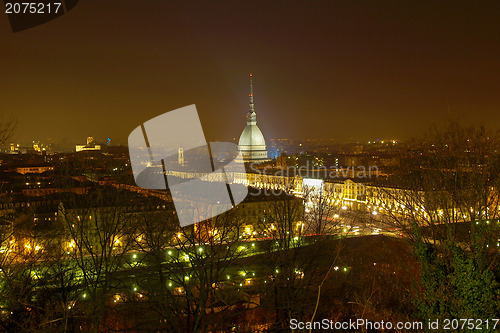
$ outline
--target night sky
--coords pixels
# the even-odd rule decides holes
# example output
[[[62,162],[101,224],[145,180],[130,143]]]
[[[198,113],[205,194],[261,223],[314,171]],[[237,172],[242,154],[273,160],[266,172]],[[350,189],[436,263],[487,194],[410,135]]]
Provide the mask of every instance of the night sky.
[[[497,128],[500,121],[500,1],[258,1],[241,1],[82,0],[75,8],[60,18],[28,30],[12,34],[6,14],[0,14],[0,113],[17,114],[19,123],[14,140],[22,142],[48,139],[84,142],[87,136],[98,138],[111,137],[114,143],[125,143],[130,131],[143,122],[159,114],[190,104],[196,104],[208,140],[230,140],[238,138],[245,124],[245,115],[248,109],[248,73],[254,73],[254,93],[258,123],[266,138],[330,138],[341,140],[401,139],[416,134],[432,122],[442,122],[451,114],[462,114],[467,121],[483,122]]]

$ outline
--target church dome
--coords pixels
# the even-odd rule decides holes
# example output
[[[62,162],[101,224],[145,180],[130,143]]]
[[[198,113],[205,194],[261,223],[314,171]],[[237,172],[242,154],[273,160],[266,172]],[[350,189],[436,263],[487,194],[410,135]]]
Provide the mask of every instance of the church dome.
[[[240,137],[238,145],[241,147],[246,146],[265,146],[266,145],[264,137],[261,131],[257,125],[255,125],[247,124],[242,133]]]

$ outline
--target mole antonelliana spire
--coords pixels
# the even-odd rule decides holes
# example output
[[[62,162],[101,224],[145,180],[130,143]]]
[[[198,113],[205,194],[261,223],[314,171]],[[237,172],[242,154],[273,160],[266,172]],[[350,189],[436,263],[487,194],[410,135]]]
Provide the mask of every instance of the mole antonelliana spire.
[[[247,123],[240,137],[238,145],[243,158],[245,162],[260,162],[269,161],[264,137],[257,125],[256,115],[254,103],[253,88],[253,75],[250,73],[250,79],[249,110],[246,116]]]
[[[250,105],[249,103],[250,108],[249,111],[251,112],[255,112],[254,109],[253,91],[253,74],[250,74],[250,96],[249,94],[250,100]]]

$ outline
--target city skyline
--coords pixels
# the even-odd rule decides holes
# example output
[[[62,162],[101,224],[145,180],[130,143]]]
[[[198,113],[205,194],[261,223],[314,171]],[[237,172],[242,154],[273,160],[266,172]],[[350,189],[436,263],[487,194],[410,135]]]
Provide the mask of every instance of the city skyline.
[[[370,331],[415,331],[472,330],[497,331],[500,326],[500,88],[500,1],[462,2],[257,0],[238,1],[72,0],[28,2],[5,0],[5,15],[0,15],[0,299],[0,330],[8,332],[247,332],[272,333],[327,330]]]
[[[461,114],[467,121],[490,124],[500,121],[498,90],[500,79],[499,49],[500,25],[494,14],[500,5],[495,2],[449,4],[445,2],[429,4],[415,4],[389,1],[382,4],[316,2],[312,5],[290,0],[285,7],[278,3],[259,2],[203,3],[159,3],[151,1],[80,2],[72,11],[62,17],[37,27],[17,33],[11,33],[6,14],[0,18],[0,37],[3,41],[1,58],[3,66],[0,88],[4,114],[17,115],[18,123],[13,142],[45,141],[50,136],[54,141],[83,142],[86,137],[111,138],[113,143],[125,144],[127,136],[136,124],[167,111],[195,103],[208,140],[235,140],[243,130],[245,115],[248,110],[248,73],[255,74],[255,106],[266,140],[279,138],[352,140],[403,139],[418,134],[431,122],[441,123],[451,114]]]

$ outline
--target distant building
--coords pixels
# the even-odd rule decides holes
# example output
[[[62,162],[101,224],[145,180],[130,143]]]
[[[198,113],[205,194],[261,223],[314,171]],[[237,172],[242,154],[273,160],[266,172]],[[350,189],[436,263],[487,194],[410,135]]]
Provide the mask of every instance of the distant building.
[[[75,147],[76,152],[85,151],[99,151],[101,150],[101,146],[94,143],[94,141],[93,137],[87,137],[87,144],[85,145],[76,145],[76,149]]]
[[[238,145],[238,150],[241,152],[244,162],[262,162],[269,161],[264,137],[261,131],[257,125],[256,116],[253,97],[252,74],[250,74],[250,107],[246,117],[247,121],[247,125],[246,126],[241,134]]]
[[[37,152],[41,153],[41,152],[46,150],[42,143],[39,142],[41,141],[34,142],[36,141],[33,141],[33,145],[32,147],[35,152]]]
[[[53,166],[28,166],[26,167],[17,167],[15,170],[16,172],[21,174],[36,173],[42,173],[55,170]]]
[[[19,154],[20,152],[20,145],[18,144],[11,143],[10,146],[10,154]]]

